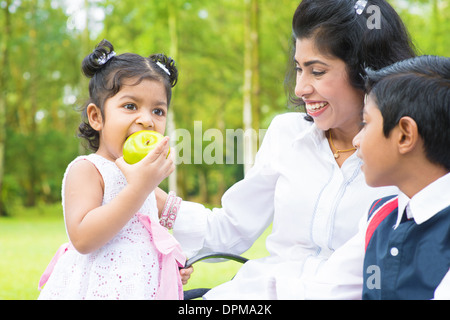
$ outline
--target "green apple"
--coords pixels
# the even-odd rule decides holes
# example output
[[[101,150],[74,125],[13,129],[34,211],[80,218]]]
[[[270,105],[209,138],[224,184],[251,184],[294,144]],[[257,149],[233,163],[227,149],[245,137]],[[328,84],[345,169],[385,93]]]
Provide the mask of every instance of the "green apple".
[[[128,137],[123,147],[123,156],[125,161],[130,164],[134,164],[138,162],[144,158],[148,153],[154,149],[157,145],[164,137],[163,135],[155,131],[145,130],[134,133]],[[170,154],[170,148],[169,151]]]

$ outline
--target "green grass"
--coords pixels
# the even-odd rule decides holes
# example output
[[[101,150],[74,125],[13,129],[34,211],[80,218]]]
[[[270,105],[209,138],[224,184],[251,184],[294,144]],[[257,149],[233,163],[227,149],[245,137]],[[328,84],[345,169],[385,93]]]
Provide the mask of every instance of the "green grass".
[[[17,209],[14,217],[0,219],[0,299],[19,300],[35,299],[39,296],[38,286],[39,278],[60,245],[67,241],[60,205],[54,205],[30,209]]]
[[[0,218],[0,300],[35,300],[40,293],[37,289],[40,276],[61,244],[67,241],[60,204],[29,209],[18,208],[14,210],[14,217]],[[213,287],[230,280],[241,266],[239,263],[233,262],[214,263],[200,262],[194,265],[194,271],[189,282],[185,287],[185,290],[202,287]],[[270,231],[270,227],[253,246],[250,250],[243,254],[246,258],[260,258],[268,254],[265,248],[265,239]]]

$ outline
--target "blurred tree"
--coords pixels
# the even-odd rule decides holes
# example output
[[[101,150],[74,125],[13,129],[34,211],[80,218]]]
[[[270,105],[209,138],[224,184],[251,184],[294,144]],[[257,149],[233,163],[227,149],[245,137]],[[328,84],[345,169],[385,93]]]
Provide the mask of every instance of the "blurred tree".
[[[168,24],[170,39],[170,45],[169,54],[176,62],[179,56],[178,51],[179,47],[177,21],[178,21],[179,1],[176,0],[171,3],[167,2],[168,6]],[[175,133],[176,127],[173,108],[168,109],[168,114],[167,127],[166,134],[173,137]],[[178,172],[176,166],[174,172],[169,176],[168,181],[168,189],[174,191],[176,194],[178,191]]]
[[[8,9],[12,1],[7,0],[2,10],[2,17],[4,22],[3,27],[3,35],[0,48],[1,52],[0,69],[1,67],[0,80],[0,216],[7,216],[8,214],[5,203],[3,188],[4,183],[5,165],[6,130],[6,103],[8,92],[8,81],[9,59],[9,43],[11,36],[11,25],[10,14]]]
[[[260,130],[260,96],[259,47],[259,7],[258,0],[245,0],[244,42],[245,43],[244,56],[243,115],[243,124],[244,130],[247,134],[247,139],[244,139],[244,174],[251,168],[257,151],[257,134],[251,134]]]
[[[11,27],[8,40],[3,32],[2,43],[8,42],[8,53],[3,59],[8,58],[8,66],[2,70],[2,76],[7,79],[8,94],[5,99],[6,111],[5,126],[6,134],[3,194],[7,201],[20,199],[26,205],[34,205],[40,200],[56,201],[60,198],[60,183],[65,167],[55,166],[59,159],[66,162],[70,159],[66,154],[68,150],[73,150],[73,142],[67,143],[70,139],[65,138],[66,142],[58,145],[53,145],[41,140],[48,132],[54,132],[64,137],[71,131],[73,124],[72,108],[67,100],[69,87],[75,88],[74,82],[79,76],[72,67],[78,63],[77,44],[78,40],[69,33],[66,27],[67,17],[61,7],[52,7],[54,3],[39,1],[24,0],[20,2],[1,3],[3,8],[2,25],[9,21]],[[48,167],[43,161],[44,158],[51,162]],[[51,160],[42,155],[52,155]],[[70,157],[76,155],[76,151],[71,153]],[[8,15],[8,19],[3,20]]]

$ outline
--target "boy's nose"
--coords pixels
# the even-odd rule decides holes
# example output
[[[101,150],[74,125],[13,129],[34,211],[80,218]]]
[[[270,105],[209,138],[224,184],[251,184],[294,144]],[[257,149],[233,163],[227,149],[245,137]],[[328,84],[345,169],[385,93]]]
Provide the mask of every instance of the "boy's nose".
[[[353,139],[352,143],[355,148],[359,149],[360,145],[360,133],[358,133]]]

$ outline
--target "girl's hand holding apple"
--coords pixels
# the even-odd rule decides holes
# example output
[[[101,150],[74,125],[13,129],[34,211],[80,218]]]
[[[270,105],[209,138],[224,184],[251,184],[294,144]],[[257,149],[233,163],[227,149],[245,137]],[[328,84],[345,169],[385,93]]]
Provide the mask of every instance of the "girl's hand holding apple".
[[[116,164],[125,176],[129,185],[134,187],[137,192],[142,192],[147,195],[153,191],[160,183],[172,173],[175,167],[172,158],[168,156],[170,152],[169,143],[169,138],[151,131],[145,131],[136,133],[130,136],[124,146],[124,156],[116,160]]]
[[[128,137],[124,145],[123,150],[123,156],[125,161],[130,164],[135,164],[141,160],[151,151],[158,145],[158,143],[164,139],[163,135],[155,131],[147,130],[143,130],[134,133]],[[170,152],[170,147],[167,155],[167,157]]]

